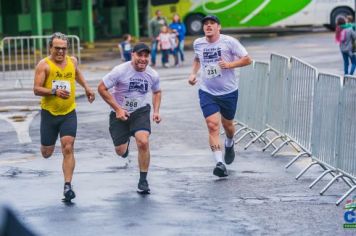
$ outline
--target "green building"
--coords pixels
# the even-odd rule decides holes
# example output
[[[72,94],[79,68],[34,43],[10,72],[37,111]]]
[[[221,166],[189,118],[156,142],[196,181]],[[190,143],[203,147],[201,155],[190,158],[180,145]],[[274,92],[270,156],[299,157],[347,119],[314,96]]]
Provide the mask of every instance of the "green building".
[[[7,0],[0,0],[0,33],[2,37],[9,36],[38,35],[48,35],[56,31],[79,36],[83,42],[91,43],[98,39],[116,37],[129,33],[137,37],[146,33],[147,20],[146,16],[147,8],[147,0],[15,0],[11,1]]]

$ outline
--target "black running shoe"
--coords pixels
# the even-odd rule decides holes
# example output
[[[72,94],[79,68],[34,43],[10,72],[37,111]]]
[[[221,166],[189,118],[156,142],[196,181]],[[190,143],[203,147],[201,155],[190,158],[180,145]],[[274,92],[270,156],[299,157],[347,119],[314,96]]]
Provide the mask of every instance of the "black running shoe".
[[[64,198],[65,196],[64,200],[66,201],[70,201],[76,197],[75,193],[72,189],[72,186],[68,184],[65,184],[64,187]]]
[[[147,180],[143,180],[145,181],[139,181],[138,186],[137,192],[143,194],[149,194],[150,192],[150,190]]]
[[[213,174],[219,177],[224,177],[228,176],[227,170],[225,166],[222,162],[218,162],[216,165],[216,166],[213,171]]]
[[[230,147],[226,147],[225,145],[225,149],[224,160],[227,165],[231,164],[234,160],[235,157],[234,144]]]
[[[126,152],[122,155],[122,158],[126,158],[129,154],[129,149],[130,139],[128,139],[127,148]]]

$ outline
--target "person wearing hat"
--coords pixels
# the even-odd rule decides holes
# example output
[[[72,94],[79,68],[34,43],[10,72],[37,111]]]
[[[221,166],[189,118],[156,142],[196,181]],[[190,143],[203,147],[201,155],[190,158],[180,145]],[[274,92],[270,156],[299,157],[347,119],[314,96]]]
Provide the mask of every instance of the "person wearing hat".
[[[234,143],[233,137],[235,132],[235,128],[233,121],[235,115],[238,97],[238,79],[235,74],[235,68],[246,66],[251,64],[251,59],[246,50],[237,39],[220,33],[221,27],[219,19],[213,15],[208,15],[202,19],[203,29],[205,36],[195,40],[193,44],[195,55],[191,73],[188,81],[190,85],[195,85],[199,80],[199,97],[201,109],[207,125],[209,134],[209,142],[216,165],[212,173],[219,177],[224,177],[228,176],[225,164],[231,164],[235,158]],[[222,148],[220,141],[219,132],[221,123],[225,131],[226,136],[224,146],[225,152],[223,161]],[[198,70],[200,70],[200,74],[198,78]]]
[[[140,178],[138,184],[138,193],[150,193],[150,190],[147,179],[147,175],[150,159],[149,140],[149,136],[151,132],[150,117],[151,108],[150,104],[151,98],[153,109],[152,120],[158,124],[161,120],[159,111],[161,100],[161,93],[159,77],[158,73],[148,65],[149,59],[150,49],[145,43],[139,43],[134,46],[131,54],[132,60],[119,65],[103,77],[102,81],[98,84],[98,91],[105,102],[109,104],[112,110],[109,117],[109,131],[117,154],[125,159],[129,155],[129,149],[130,137],[133,136],[136,141],[138,152],[138,158],[140,173]],[[148,95],[152,92],[152,98]]]

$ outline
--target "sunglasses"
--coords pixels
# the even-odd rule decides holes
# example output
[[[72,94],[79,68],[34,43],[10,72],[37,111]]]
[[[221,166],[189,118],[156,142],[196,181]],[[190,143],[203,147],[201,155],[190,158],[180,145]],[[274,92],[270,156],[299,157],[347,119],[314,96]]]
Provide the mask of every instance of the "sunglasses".
[[[67,47],[55,47],[53,48],[57,51],[63,50],[61,51],[66,51],[67,49]]]

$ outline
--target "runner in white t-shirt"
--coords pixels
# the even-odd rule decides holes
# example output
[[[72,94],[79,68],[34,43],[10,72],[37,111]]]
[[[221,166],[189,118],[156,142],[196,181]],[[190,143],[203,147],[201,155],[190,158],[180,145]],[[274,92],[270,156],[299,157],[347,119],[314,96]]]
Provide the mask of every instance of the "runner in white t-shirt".
[[[109,104],[112,109],[110,116],[109,129],[115,148],[117,154],[125,158],[128,157],[130,136],[134,136],[136,140],[138,151],[138,157],[140,172],[140,179],[138,185],[138,192],[143,193],[149,193],[150,191],[147,179],[147,174],[150,160],[149,141],[149,136],[151,132],[150,117],[150,101],[153,100],[153,113],[152,118],[154,122],[159,123],[161,119],[159,111],[161,100],[161,90],[159,84],[159,77],[157,72],[148,66],[150,50],[146,44],[142,43],[138,43],[132,50],[132,61],[127,62],[117,66],[103,78],[98,87],[98,91],[104,100]],[[148,95],[152,93],[152,97]]]
[[[200,86],[199,93],[200,105],[205,118],[209,133],[209,143],[215,159],[217,163],[214,169],[213,174],[219,177],[224,177],[228,175],[226,168],[223,162],[221,146],[219,137],[220,123],[220,119],[226,134],[225,145],[225,153],[224,158],[225,164],[231,164],[235,158],[234,143],[233,137],[235,132],[235,128],[233,121],[236,110],[238,95],[238,79],[235,74],[234,68],[246,66],[250,64],[251,60],[245,48],[234,38],[226,35],[220,34],[221,27],[219,19],[213,15],[208,15],[202,19],[203,28],[205,37],[199,38],[194,41],[193,47],[196,55],[193,64],[192,72],[189,78],[189,84],[194,85],[199,81]],[[197,79],[197,74],[200,68],[200,77]]]

